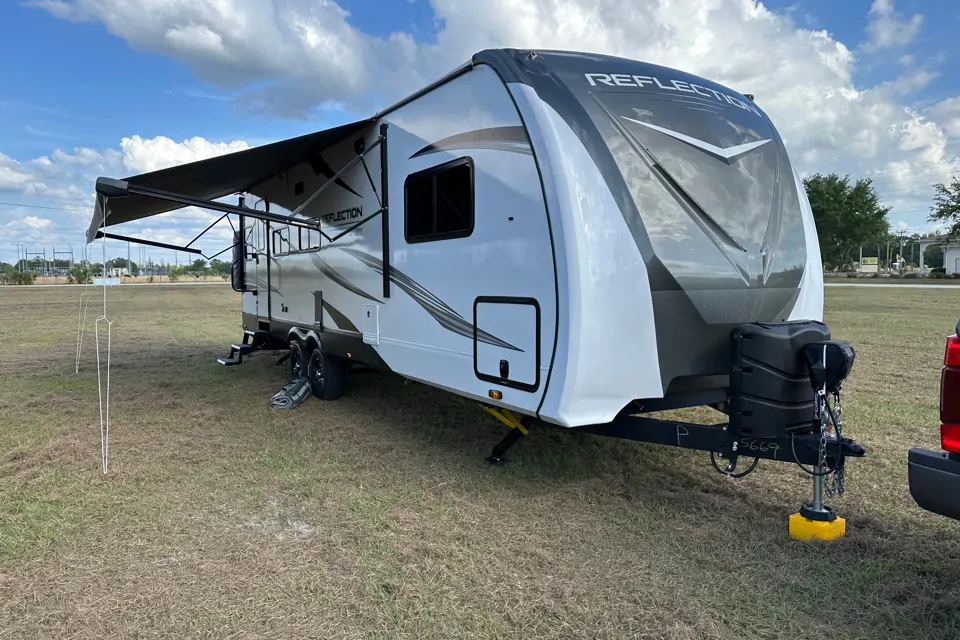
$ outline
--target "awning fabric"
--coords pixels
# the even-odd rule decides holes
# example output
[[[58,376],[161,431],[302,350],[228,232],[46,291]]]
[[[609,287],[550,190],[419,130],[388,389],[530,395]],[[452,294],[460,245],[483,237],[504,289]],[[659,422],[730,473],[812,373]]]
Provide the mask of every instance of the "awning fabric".
[[[209,200],[213,200],[248,190],[259,183],[293,167],[368,125],[373,119],[368,119],[230,154],[125,178],[129,183]],[[115,225],[179,209],[184,205],[152,198],[131,195],[119,198],[105,198],[98,195],[93,217],[86,233],[87,242],[93,242],[100,227]]]

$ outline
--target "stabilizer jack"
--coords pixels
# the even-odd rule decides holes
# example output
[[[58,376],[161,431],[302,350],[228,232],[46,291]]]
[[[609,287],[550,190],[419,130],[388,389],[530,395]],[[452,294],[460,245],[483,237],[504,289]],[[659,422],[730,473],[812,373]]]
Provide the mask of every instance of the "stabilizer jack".
[[[528,432],[524,423],[526,417],[519,417],[509,410],[481,405],[485,411],[499,420],[510,428],[510,432],[494,447],[490,457],[486,459],[491,464],[500,466],[506,463],[505,454],[515,443],[528,434]]]

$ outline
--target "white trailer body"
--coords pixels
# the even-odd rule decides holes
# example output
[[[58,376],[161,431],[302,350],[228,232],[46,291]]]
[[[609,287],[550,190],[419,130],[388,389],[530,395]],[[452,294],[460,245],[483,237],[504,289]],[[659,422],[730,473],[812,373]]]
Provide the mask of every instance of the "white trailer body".
[[[269,333],[274,345],[296,340],[318,344],[331,357],[365,364],[562,427],[607,424],[631,405],[649,409],[720,404],[730,395],[731,331],[744,323],[822,320],[822,274],[816,229],[805,193],[776,129],[752,98],[697,76],[651,64],[591,54],[494,50],[481,52],[445,78],[370,119],[272,145],[126,179],[122,184],[212,200],[243,192],[245,208],[274,213],[274,219],[242,216],[239,249],[243,325]],[[185,204],[103,188],[87,240],[113,225],[174,209]]]

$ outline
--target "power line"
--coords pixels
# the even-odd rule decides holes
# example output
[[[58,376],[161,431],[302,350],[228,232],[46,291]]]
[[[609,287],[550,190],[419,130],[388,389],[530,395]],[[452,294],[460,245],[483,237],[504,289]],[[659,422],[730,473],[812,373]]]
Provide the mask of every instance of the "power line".
[[[872,186],[890,184],[897,185],[895,184],[918,182],[928,180],[932,182],[941,182],[938,180],[930,180],[938,174],[921,175],[917,176],[907,177],[900,179],[889,180],[872,183]],[[955,170],[945,175],[948,178],[954,177],[960,175],[960,170]]]
[[[914,168],[937,165],[955,165],[960,159],[955,158],[951,160],[932,161],[923,163],[911,164],[910,166]],[[867,178],[879,175],[884,175],[888,173],[894,173],[901,170],[899,169],[887,169],[885,170],[864,174],[860,177]]]
[[[40,209],[75,213],[83,211],[84,212],[87,210],[75,209],[68,209],[60,207],[53,207],[21,203],[5,202],[0,202],[0,205],[12,206],[25,208]]]

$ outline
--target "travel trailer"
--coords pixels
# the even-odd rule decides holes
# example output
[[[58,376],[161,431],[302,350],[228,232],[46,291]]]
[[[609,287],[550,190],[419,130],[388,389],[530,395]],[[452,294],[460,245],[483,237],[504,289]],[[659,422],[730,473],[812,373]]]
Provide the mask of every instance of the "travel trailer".
[[[86,238],[131,238],[107,232],[105,228],[195,204],[236,218],[233,285],[239,293],[245,336],[220,363],[234,365],[254,350],[281,349],[289,353],[292,375],[307,375],[316,396],[335,399],[352,364],[380,369],[475,400],[513,429],[491,456],[496,462],[531,422],[706,450],[728,461],[722,471],[731,475],[739,455],[840,469],[845,457],[863,455],[863,447],[839,435],[839,421],[821,422],[818,400],[829,393],[812,388],[811,370],[848,372],[853,352],[831,338],[822,320],[823,281],[816,229],[802,183],[772,122],[753,97],[679,70],[616,57],[564,51],[485,50],[438,81],[368,119],[220,157],[119,180],[99,178],[96,210]],[[728,415],[725,424],[699,425],[655,420],[644,413],[691,406],[712,406]],[[831,363],[804,359],[804,346],[816,343]],[[833,437],[824,452],[821,426]]]

